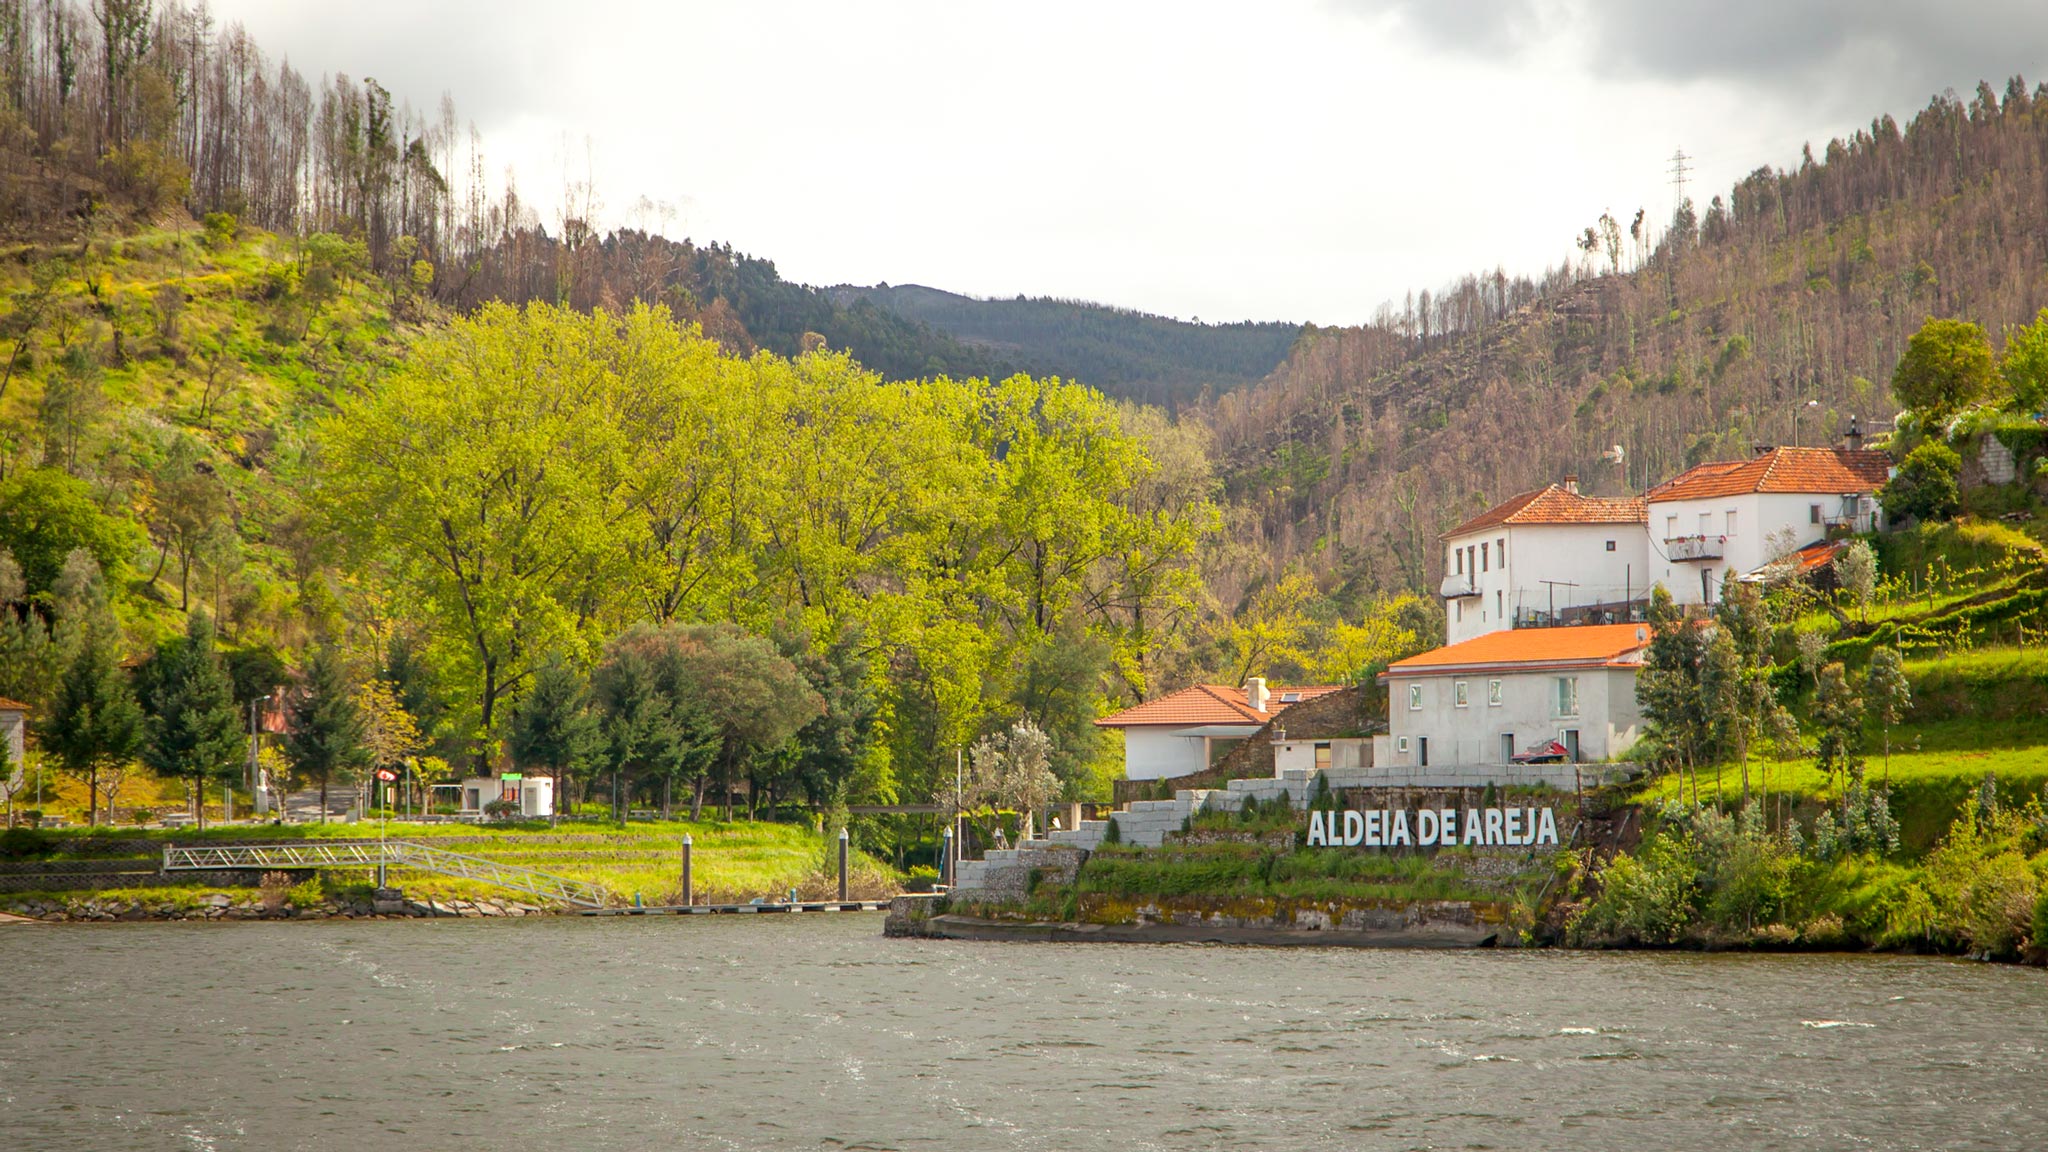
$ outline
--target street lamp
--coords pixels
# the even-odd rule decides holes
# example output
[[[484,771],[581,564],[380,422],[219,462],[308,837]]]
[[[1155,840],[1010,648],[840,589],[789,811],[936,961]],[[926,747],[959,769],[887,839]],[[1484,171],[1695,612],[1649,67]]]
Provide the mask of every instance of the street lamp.
[[[1816,399],[1808,399],[1795,410],[1795,446],[1800,446],[1802,442],[1800,436],[1800,422],[1805,409],[1816,409],[1822,407],[1821,403]]]

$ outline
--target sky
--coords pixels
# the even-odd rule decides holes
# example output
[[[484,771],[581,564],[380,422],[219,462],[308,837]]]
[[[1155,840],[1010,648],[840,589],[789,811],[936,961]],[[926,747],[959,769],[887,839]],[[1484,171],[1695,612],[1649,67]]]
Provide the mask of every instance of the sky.
[[[567,182],[591,181],[600,227],[645,226],[771,258],[785,277],[811,284],[917,283],[980,296],[1048,295],[1097,301],[1185,318],[1362,323],[1380,304],[1481,269],[1540,276],[1602,212],[1667,221],[1675,205],[1670,158],[1682,148],[1699,205],[1760,166],[1782,167],[1889,112],[1903,123],[1942,89],[2048,78],[2048,4],[2037,0],[1265,0],[1257,2],[535,3],[522,0],[212,0],[218,20],[243,22],[273,60],[287,56],[303,73],[374,77],[399,99],[431,113],[445,91],[481,134],[493,185],[509,170],[552,230]]]

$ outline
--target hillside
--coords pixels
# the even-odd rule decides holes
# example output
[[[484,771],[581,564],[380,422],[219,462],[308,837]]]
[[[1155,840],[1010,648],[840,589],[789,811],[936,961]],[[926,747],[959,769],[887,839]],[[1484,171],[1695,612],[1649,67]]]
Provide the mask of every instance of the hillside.
[[[868,302],[1028,372],[1079,380],[1110,394],[1176,410],[1204,398],[1239,388],[1264,378],[1287,355],[1301,331],[1298,325],[1280,322],[1199,323],[1079,301],[1050,298],[981,299],[920,286],[883,284],[870,287],[839,285],[825,291],[834,302],[850,307]]]
[[[1221,396],[1207,410],[1230,497],[1243,506],[1237,543],[1272,566],[1299,561],[1330,583],[1348,580],[1383,588],[1423,588],[1439,574],[1435,534],[1491,502],[1576,472],[1592,493],[1632,491],[1705,457],[1746,455],[1755,443],[1831,443],[1854,414],[1881,429],[1897,409],[1886,387],[1906,340],[1928,316],[1959,316],[1982,324],[1996,339],[2048,303],[2048,222],[2048,100],[2015,78],[2002,99],[1984,85],[1970,102],[1938,97],[1903,129],[1888,116],[1785,171],[1761,168],[1695,216],[1689,204],[1653,249],[1589,228],[1583,257],[1537,281],[1471,276],[1367,326],[1309,331],[1284,364],[1252,391]],[[1601,459],[1613,444],[1625,448],[1625,472]]]

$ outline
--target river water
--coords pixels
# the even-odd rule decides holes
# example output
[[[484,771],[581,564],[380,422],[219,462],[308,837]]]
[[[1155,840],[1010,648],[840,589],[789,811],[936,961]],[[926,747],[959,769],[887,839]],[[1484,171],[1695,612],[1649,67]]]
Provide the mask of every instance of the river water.
[[[2038,1148],[2048,1144],[2048,977],[2036,970],[1908,958],[1251,949],[1213,946],[1017,945],[883,939],[878,915],[0,927],[0,1149],[843,1149],[1544,1148]]]

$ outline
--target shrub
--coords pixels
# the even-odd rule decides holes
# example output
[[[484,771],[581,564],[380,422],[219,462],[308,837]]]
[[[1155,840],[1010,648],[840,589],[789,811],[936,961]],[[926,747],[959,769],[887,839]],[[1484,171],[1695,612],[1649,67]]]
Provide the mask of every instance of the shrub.
[[[2035,950],[2048,949],[2048,886],[2044,886],[2037,895],[2030,924],[2030,944]]]
[[[1121,843],[1121,832],[1118,820],[1113,816],[1108,819],[1102,843],[1111,845]]]
[[[259,901],[263,908],[270,911],[277,911],[284,907],[292,887],[292,880],[290,874],[282,871],[273,871],[262,874],[259,883]]]
[[[1880,489],[1879,498],[1888,516],[1897,519],[1913,517],[1925,520],[1942,520],[1953,516],[1959,507],[1958,477],[1961,467],[1960,457],[1943,443],[1930,440],[1913,449],[1900,466],[1895,476]]]
[[[1661,944],[1675,943],[1690,925],[1697,891],[1697,869],[1689,841],[1685,836],[1658,832],[1644,842],[1638,854],[1619,853],[1601,873],[1602,892],[1581,914],[1571,931],[1582,942],[1620,944],[1636,943]]]
[[[483,811],[486,817],[495,820],[509,820],[520,816],[520,805],[517,801],[501,799],[491,801],[484,805]]]

